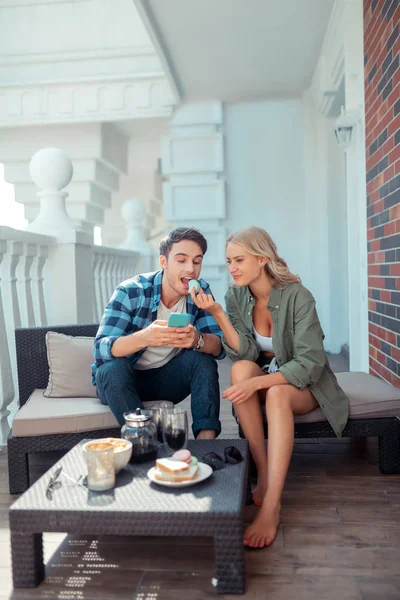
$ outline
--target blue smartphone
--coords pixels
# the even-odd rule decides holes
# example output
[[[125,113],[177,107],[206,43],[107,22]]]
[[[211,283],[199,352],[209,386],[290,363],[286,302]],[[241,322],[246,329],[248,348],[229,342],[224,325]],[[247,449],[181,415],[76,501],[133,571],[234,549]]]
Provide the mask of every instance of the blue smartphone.
[[[186,313],[171,313],[168,320],[168,327],[177,327],[175,328],[185,327],[189,324],[190,320],[190,315]]]

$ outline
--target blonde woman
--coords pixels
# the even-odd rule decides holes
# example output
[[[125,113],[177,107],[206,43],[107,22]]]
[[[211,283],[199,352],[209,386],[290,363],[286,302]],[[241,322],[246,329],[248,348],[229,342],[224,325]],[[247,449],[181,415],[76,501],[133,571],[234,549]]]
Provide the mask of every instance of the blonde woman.
[[[231,386],[223,392],[223,396],[233,403],[258,471],[257,485],[253,493],[253,501],[262,507],[252,524],[245,530],[244,545],[254,548],[269,546],[275,538],[279,522],[281,498],[293,448],[294,434],[294,415],[305,414],[320,406],[336,434],[339,438],[348,419],[349,403],[330,368],[323,347],[323,336],[312,295],[301,283],[299,277],[291,273],[284,260],[278,255],[276,246],[266,231],[257,227],[249,227],[229,237],[226,244],[227,264],[234,283],[225,296],[227,312],[208,294],[191,292],[193,300],[199,308],[211,313],[223,332],[223,346],[234,364],[231,373]],[[268,423],[268,454],[265,447],[262,410],[265,410]]]

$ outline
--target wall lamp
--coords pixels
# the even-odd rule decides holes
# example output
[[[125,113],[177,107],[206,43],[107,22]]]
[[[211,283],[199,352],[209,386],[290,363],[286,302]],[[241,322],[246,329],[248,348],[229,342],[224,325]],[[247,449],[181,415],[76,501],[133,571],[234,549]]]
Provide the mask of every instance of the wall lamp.
[[[360,115],[360,111],[356,109],[355,110],[345,111],[342,105],[340,115],[337,119],[333,130],[339,147],[345,152],[349,148],[352,136],[353,128],[359,123],[361,119]]]

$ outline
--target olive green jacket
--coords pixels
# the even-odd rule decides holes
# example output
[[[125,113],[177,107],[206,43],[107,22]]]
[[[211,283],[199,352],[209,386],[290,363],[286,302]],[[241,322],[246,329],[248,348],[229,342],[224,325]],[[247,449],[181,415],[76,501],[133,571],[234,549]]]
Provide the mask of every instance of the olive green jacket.
[[[280,372],[287,381],[299,389],[309,388],[336,434],[340,438],[348,418],[349,410],[348,398],[338,384],[337,380],[330,367],[323,346],[323,334],[315,307],[315,301],[311,293],[299,283],[292,283],[281,289],[277,286],[272,289],[267,307],[271,314],[273,325],[273,334],[272,343]],[[248,286],[240,287],[233,286],[228,289],[225,298],[228,318],[240,336],[240,346],[237,352],[230,348],[224,337],[222,342],[227,354],[232,361],[245,360],[256,361],[261,351],[253,333],[252,311],[255,301]]]

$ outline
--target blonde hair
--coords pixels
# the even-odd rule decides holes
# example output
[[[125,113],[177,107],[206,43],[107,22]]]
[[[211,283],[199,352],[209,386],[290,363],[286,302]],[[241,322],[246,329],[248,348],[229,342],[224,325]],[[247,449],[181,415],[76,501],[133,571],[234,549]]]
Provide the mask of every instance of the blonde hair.
[[[267,274],[280,284],[285,286],[290,283],[296,283],[301,282],[300,277],[292,273],[289,269],[285,261],[278,255],[276,245],[266,231],[258,227],[252,226],[241,230],[238,232],[229,236],[226,242],[226,246],[231,243],[237,244],[241,246],[250,254],[254,256],[267,258],[268,260],[265,266],[265,270]]]

